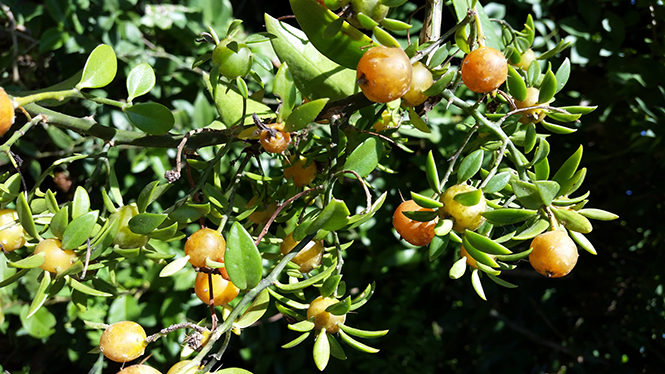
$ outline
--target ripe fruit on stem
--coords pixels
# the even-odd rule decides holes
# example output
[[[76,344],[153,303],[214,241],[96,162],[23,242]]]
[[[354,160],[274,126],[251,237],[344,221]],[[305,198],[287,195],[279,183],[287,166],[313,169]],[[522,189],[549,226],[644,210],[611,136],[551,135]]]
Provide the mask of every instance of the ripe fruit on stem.
[[[201,268],[206,266],[206,258],[219,262],[223,261],[226,248],[226,242],[222,234],[215,230],[208,228],[202,228],[194,233],[187,239],[184,250],[186,255],[190,256],[189,261],[193,266]]]
[[[441,197],[440,201],[445,205],[439,209],[439,216],[442,218],[452,217],[454,220],[453,229],[460,233],[467,229],[474,231],[484,223],[485,219],[481,214],[487,210],[487,202],[482,194],[480,200],[477,204],[470,206],[466,206],[454,200],[455,196],[461,193],[474,191],[477,189],[467,184],[458,184],[448,188]]]
[[[147,235],[137,234],[131,231],[128,225],[130,219],[139,214],[138,207],[132,204],[120,207],[117,211],[110,216],[109,219],[118,219],[119,221],[118,231],[112,243],[119,246],[118,247],[127,249],[132,248],[139,248],[143,246],[148,242],[149,238]]]
[[[399,205],[393,214],[392,221],[394,227],[403,239],[416,246],[424,246],[429,244],[432,240],[434,236],[434,229],[436,224],[436,220],[432,220],[427,222],[422,222],[413,220],[405,216],[402,212],[407,211],[434,211],[433,209],[425,208],[420,206],[413,200],[406,200]]]
[[[525,71],[527,71],[530,65],[536,58],[535,52],[530,48],[529,48],[521,55],[521,59],[519,63],[514,64],[510,64]]]
[[[565,231],[550,231],[535,237],[531,243],[532,252],[529,256],[529,260],[534,269],[542,275],[553,278],[558,278],[567,275],[575,267],[578,257],[578,253],[577,248],[573,240],[569,237]]]
[[[125,362],[133,360],[143,355],[146,345],[146,334],[144,329],[137,323],[130,321],[123,321],[112,324],[102,334],[100,341],[100,349],[105,356],[112,361],[121,362]]]
[[[195,282],[195,292],[198,298],[205,304],[209,304],[210,300],[210,284],[209,278],[212,277],[213,299],[213,304],[216,306],[224,305],[231,301],[239,294],[239,289],[231,281],[226,279],[222,276],[217,274],[210,274],[199,272],[196,277]]]
[[[499,51],[490,47],[480,47],[467,55],[462,63],[461,70],[462,80],[467,87],[474,92],[479,93],[485,93],[493,91],[503,84],[507,77],[508,67],[506,57]]]
[[[291,260],[300,267],[300,272],[305,273],[310,272],[315,267],[320,264],[323,257],[324,248],[323,241],[311,241]],[[283,239],[283,240],[280,246],[280,252],[285,255],[291,252],[295,246],[299,243],[294,240],[291,233]]]
[[[369,49],[364,53],[357,65],[357,82],[365,96],[370,100],[379,103],[386,103],[400,98],[408,91],[411,84],[412,72],[412,67],[409,59],[405,52],[399,48],[393,48],[380,45]]]
[[[13,103],[3,88],[0,88],[0,136],[2,136],[10,129],[13,124],[15,120],[15,111]]]
[[[298,187],[302,187],[308,185],[315,179],[317,169],[315,161],[306,166],[307,160],[303,157],[297,158],[293,156],[290,158],[291,166],[285,168],[283,172],[285,179],[293,179],[294,184]]]
[[[315,317],[315,330],[319,331],[325,327],[327,333],[336,333],[339,329],[339,325],[345,323],[346,315],[338,316],[325,311],[325,309],[331,305],[336,304],[339,300],[332,298],[325,298],[320,296],[312,301],[307,311],[307,319]]]
[[[117,374],[161,374],[161,372],[150,366],[141,364],[139,365],[133,365],[123,369],[116,373]]]
[[[427,67],[421,62],[416,62],[412,67],[412,78],[409,90],[407,92],[402,98],[401,105],[408,107],[414,107],[419,105],[426,101],[428,97],[422,93],[422,92],[430,87],[433,83],[433,78],[431,73]]]
[[[69,269],[77,260],[77,256],[73,250],[61,250],[61,240],[50,238],[42,241],[35,247],[34,254],[44,253],[45,257],[45,262],[39,267],[42,269],[54,273],[58,273]]]
[[[4,230],[0,231],[0,243],[5,251],[10,252],[23,247],[26,241],[23,228],[18,221],[18,214],[16,210],[10,209],[2,209],[0,212],[0,227],[11,223],[15,223],[14,225]]]
[[[527,87],[527,93],[526,98],[522,101],[515,101],[515,105],[517,109],[521,109],[530,107],[538,105],[539,92],[540,92],[537,88],[531,87]],[[546,115],[546,111],[543,109],[532,109],[521,112],[522,115],[518,122],[525,123],[536,123],[540,122],[544,119]]]

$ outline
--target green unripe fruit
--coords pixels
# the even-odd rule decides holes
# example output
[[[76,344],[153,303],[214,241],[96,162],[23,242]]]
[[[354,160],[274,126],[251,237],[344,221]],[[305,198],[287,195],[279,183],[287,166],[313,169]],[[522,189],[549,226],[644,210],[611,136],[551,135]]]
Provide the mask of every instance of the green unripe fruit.
[[[131,231],[128,225],[129,220],[138,214],[139,214],[138,209],[135,205],[128,205],[119,208],[116,212],[111,215],[108,219],[118,219],[119,221],[118,231],[112,243],[123,249],[139,248],[145,245],[149,239],[147,235],[137,234]]]
[[[246,76],[251,70],[253,58],[250,50],[246,44],[237,42],[231,39],[224,39],[216,46],[213,52],[212,57],[213,64],[219,65],[221,74],[228,79],[233,79]]]

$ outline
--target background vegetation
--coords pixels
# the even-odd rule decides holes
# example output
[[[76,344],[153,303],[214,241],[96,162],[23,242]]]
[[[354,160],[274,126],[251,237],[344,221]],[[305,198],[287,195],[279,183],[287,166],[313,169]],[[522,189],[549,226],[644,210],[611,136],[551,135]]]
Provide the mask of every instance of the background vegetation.
[[[592,191],[593,206],[619,214],[620,220],[599,223],[589,237],[599,252],[596,257],[582,252],[576,269],[565,278],[551,281],[524,267],[505,276],[520,288],[509,290],[486,284],[489,301],[480,301],[467,279],[455,282],[447,276],[451,261],[448,255],[430,263],[425,252],[403,247],[391,230],[390,213],[400,201],[399,191],[427,189],[421,169],[430,146],[413,134],[410,146],[416,154],[394,152],[386,164],[398,174],[378,173],[371,183],[390,194],[381,215],[350,235],[356,242],[348,251],[345,279],[349,287],[362,287],[375,280],[378,288],[371,302],[349,320],[367,329],[390,329],[390,334],[372,343],[382,351],[374,356],[347,350],[348,361],[332,360],[326,372],[391,373],[537,373],[660,372],[665,365],[664,250],[665,155],[662,146],[665,118],[665,8],[660,1],[535,0],[484,3],[491,15],[503,15],[512,26],[520,26],[528,13],[534,14],[542,52],[548,39],[559,37],[573,40],[575,46],[561,54],[570,58],[574,68],[564,95],[557,96],[557,103],[598,105],[600,109],[583,117],[576,134],[548,139],[554,149],[565,150],[549,156],[551,165],[559,165],[582,143],[586,151],[581,164],[589,170],[583,188]],[[214,110],[206,95],[200,73],[191,69],[194,56],[207,52],[211,47],[193,41],[209,24],[222,35],[232,17],[240,18],[247,33],[263,32],[263,12],[277,17],[291,14],[287,2],[183,0],[160,5],[138,0],[8,0],[0,14],[4,29],[0,35],[0,85],[9,90],[39,89],[58,83],[81,69],[89,52],[102,41],[114,47],[119,59],[119,76],[106,90],[110,97],[124,97],[124,78],[132,66],[147,61],[159,74],[150,98],[176,110],[176,132],[204,126],[214,118]],[[11,373],[88,372],[95,364],[99,355],[80,355],[98,342],[99,332],[85,328],[80,319],[70,320],[66,301],[52,299],[49,309],[60,323],[52,334],[39,340],[29,336],[12,310],[12,293],[26,293],[35,283],[0,290],[4,315],[0,318],[0,366]],[[109,323],[126,319],[138,321],[151,333],[184,317],[197,321],[205,318],[208,310],[192,303],[188,279],[158,278],[159,267],[147,260],[118,274],[127,289],[140,290],[139,297],[127,296],[89,306],[86,319]],[[278,347],[296,337],[276,317],[246,331],[233,342],[225,357],[229,366],[240,366],[257,373],[316,373],[309,348],[284,350]],[[34,128],[16,147],[28,184],[65,151],[96,152],[102,143],[80,140],[55,128]],[[116,165],[124,196],[137,196],[144,185],[171,168],[172,151],[129,148],[118,153]],[[455,130],[456,112],[432,112],[433,135],[451,140],[441,142],[436,157],[448,156],[464,134]],[[164,370],[177,360],[179,336],[171,336],[151,346],[152,364]],[[61,171],[74,186],[89,184],[94,188],[103,182],[83,179],[96,167],[94,162],[81,161]],[[93,112],[100,124],[119,121],[107,107],[74,104],[63,107],[68,114],[83,116]],[[355,191],[360,206],[365,197],[357,184],[349,183],[344,188]],[[75,189],[53,185],[63,200]],[[398,8],[408,14],[422,4],[415,2]],[[444,25],[453,25],[453,16],[445,13]],[[181,251],[182,243],[171,243],[170,250]],[[165,199],[177,199],[177,187]],[[5,172],[12,168],[3,158]]]

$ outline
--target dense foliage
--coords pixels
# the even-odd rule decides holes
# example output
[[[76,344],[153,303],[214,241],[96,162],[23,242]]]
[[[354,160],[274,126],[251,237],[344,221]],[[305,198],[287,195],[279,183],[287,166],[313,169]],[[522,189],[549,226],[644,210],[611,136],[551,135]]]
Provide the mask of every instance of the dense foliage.
[[[477,188],[493,165],[492,132],[481,129],[465,148],[460,146],[478,119],[467,109],[483,96],[460,86],[423,116],[428,123],[418,123],[423,105],[410,110],[370,103],[359,94],[352,97],[362,109],[351,117],[356,130],[343,127],[341,142],[329,129],[337,123],[313,125],[310,133],[295,119],[285,121],[294,143],[286,155],[305,155],[319,163],[315,183],[330,189],[305,192],[297,181],[286,183],[281,168],[298,159],[263,151],[263,144],[286,131],[260,122],[267,117],[293,118],[305,97],[318,109],[358,91],[354,70],[348,87],[327,85],[316,79],[303,87],[291,61],[288,72],[265,31],[277,18],[295,13],[287,2],[192,0],[159,5],[144,1],[54,0],[43,2],[13,0],[4,2],[0,85],[13,96],[24,97],[72,78],[68,83],[42,92],[70,89],[78,84],[87,97],[69,96],[60,102],[39,103],[67,116],[56,125],[30,123],[19,109],[3,144],[20,128],[30,130],[2,150],[2,206],[17,209],[25,229],[26,205],[38,227],[28,230],[31,245],[5,255],[0,263],[0,282],[17,273],[7,262],[32,261],[36,235],[67,237],[71,247],[81,248],[107,222],[124,222],[145,211],[151,229],[137,234],[125,226],[104,255],[92,255],[91,263],[103,264],[84,276],[67,278],[31,263],[19,281],[0,287],[0,366],[10,372],[116,372],[123,364],[110,361],[97,351],[104,325],[134,320],[150,335],[185,320],[211,328],[211,314],[194,291],[197,274],[190,265],[165,277],[164,267],[185,258],[185,240],[204,225],[225,228],[226,248],[250,247],[279,204],[298,194],[259,245],[265,269],[248,266],[219,276],[221,282],[236,281],[245,296],[281,257],[279,242],[295,229],[301,240],[309,233],[302,217],[334,232],[339,225],[314,219],[326,205],[358,218],[371,200],[382,206],[360,226],[321,236],[329,250],[319,274],[336,271],[339,243],[343,245],[343,290],[333,275],[323,288],[284,293],[293,300],[280,304],[278,292],[273,292],[264,318],[233,335],[220,363],[258,373],[317,372],[322,360],[312,357],[313,336],[292,349],[280,348],[302,334],[286,327],[292,320],[283,304],[306,305],[325,292],[356,296],[373,283],[374,294],[363,307],[346,315],[345,325],[373,331],[390,330],[384,337],[359,340],[381,351],[372,355],[344,347],[346,360],[330,359],[326,372],[428,373],[449,372],[655,372],[665,367],[665,310],[662,281],[665,186],[662,119],[665,114],[665,6],[647,1],[576,1],[481,2],[489,16],[520,30],[531,13],[536,34],[531,48],[539,55],[569,41],[571,45],[550,56],[537,73],[510,73],[507,92],[523,103],[528,98],[515,81],[547,91],[548,71],[558,79],[560,66],[571,66],[566,86],[557,89],[555,107],[598,106],[596,110],[562,125],[573,133],[561,136],[534,124],[540,117],[511,116],[514,128],[523,130],[518,145],[530,161],[547,140],[552,181],[562,184],[573,177],[556,179],[555,172],[583,149],[584,183],[572,197],[591,190],[589,206],[617,213],[621,219],[568,228],[571,236],[583,231],[598,255],[581,250],[576,268],[561,280],[544,278],[521,259],[516,269],[501,273],[501,278],[519,287],[503,288],[483,275],[481,293],[474,277],[492,272],[492,257],[473,250],[481,271],[456,256],[460,246],[450,235],[435,235],[431,248],[410,246],[394,232],[392,214],[402,201],[412,198],[437,210],[437,201],[431,164],[442,177],[457,149],[463,152],[447,186],[471,179]],[[164,372],[180,359],[183,339],[197,329],[172,331],[147,346],[148,363]],[[102,42],[117,58],[117,71],[108,85],[93,82],[107,79],[108,65],[85,81],[88,57]],[[229,43],[214,46],[214,32],[223,39],[230,27],[237,32],[239,50],[251,49],[253,61],[250,76],[240,64],[228,69]],[[412,23],[411,41],[417,39],[425,12],[416,1],[392,8],[389,18]],[[218,76],[241,103],[244,83],[249,94],[266,91],[243,109],[213,98]],[[193,132],[187,143],[180,177],[169,187],[164,175],[175,169],[182,156],[177,150],[184,133],[206,127],[220,132]],[[232,134],[242,139],[228,144],[230,117],[258,127],[262,135]],[[456,1],[443,7],[443,33],[465,18]],[[352,154],[338,158],[349,171],[327,179],[334,168],[328,153],[339,143]],[[523,211],[550,205],[539,191],[535,206],[528,192],[517,197]],[[53,222],[66,205],[79,226],[69,231]],[[149,76],[154,71],[154,86],[142,93],[141,84],[125,85],[131,75]],[[475,233],[452,227],[469,245],[492,246]],[[507,112],[500,95],[473,109],[490,114],[492,104]],[[472,39],[475,33],[453,35],[446,53]],[[209,258],[207,265],[256,263],[232,258]],[[366,32],[388,45],[393,41],[380,26]],[[498,227],[494,229],[477,229],[495,240],[511,230]],[[455,215],[441,210],[428,219],[440,222]],[[303,270],[300,263],[286,268],[293,281]],[[402,46],[407,46],[406,31],[390,31]],[[152,122],[138,103],[149,104],[148,112],[164,114]],[[447,79],[447,70],[434,67],[435,79]],[[371,127],[379,119],[388,127],[387,133]],[[530,239],[509,248],[523,253]],[[115,100],[135,104],[123,113]],[[49,110],[25,104],[31,115]],[[325,326],[317,316],[312,335]],[[54,195],[35,195],[34,185]],[[23,201],[18,191],[30,191],[30,200]],[[187,194],[202,180],[201,193]],[[341,65],[356,58],[339,54]],[[96,121],[84,137],[79,129]],[[110,219],[112,208],[121,206],[116,219]],[[459,281],[452,268],[467,272]],[[462,52],[450,64],[460,67]],[[499,174],[514,166],[504,161]],[[88,226],[85,237],[73,234]],[[108,128],[127,131],[110,135]],[[488,201],[498,196],[485,191]],[[16,177],[16,162],[23,180]]]

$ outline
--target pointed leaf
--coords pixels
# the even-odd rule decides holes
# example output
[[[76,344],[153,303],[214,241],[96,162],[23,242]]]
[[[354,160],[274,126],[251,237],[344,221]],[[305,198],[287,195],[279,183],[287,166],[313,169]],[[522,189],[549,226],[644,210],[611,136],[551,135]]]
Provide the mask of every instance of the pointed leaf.
[[[544,78],[541,84],[539,94],[538,100],[538,104],[542,104],[547,103],[553,98],[556,92],[557,86],[556,78],[550,67],[546,73]]]
[[[537,209],[544,204],[541,198],[538,190],[536,186],[530,183],[517,180],[511,182],[511,185],[516,196],[519,202],[525,207],[531,209]]]
[[[550,221],[541,218],[536,220],[529,226],[522,231],[515,235],[514,235],[512,239],[517,240],[524,240],[531,239],[537,236],[542,233],[550,227]]]
[[[472,231],[466,230],[465,232],[465,236],[469,243],[475,248],[485,253],[497,255],[505,255],[513,253],[509,249],[487,237]]]
[[[273,94],[279,97],[281,102],[281,105],[278,112],[277,122],[283,122],[285,118],[288,118],[296,104],[296,87],[291,73],[288,67],[288,63],[284,62],[279,68],[275,76],[273,83]],[[287,127],[286,131],[295,131]]]
[[[483,150],[479,149],[466,156],[461,163],[458,170],[458,174],[457,183],[460,184],[465,182],[472,177],[479,171],[483,161]]]
[[[366,353],[378,353],[380,350],[366,345],[357,341],[347,334],[344,330],[340,329],[339,334],[343,341],[353,348]]]
[[[145,103],[140,103],[127,107],[123,108],[123,110],[132,124],[141,130],[152,135],[163,135],[169,132],[175,123],[174,117],[171,111],[163,105],[155,102],[147,102]]]
[[[383,330],[373,331],[357,329],[343,324],[339,325],[340,329],[350,335],[363,338],[376,338],[384,336],[390,331],[388,330]]]
[[[70,276],[66,276],[67,283],[71,288],[83,293],[91,296],[104,297],[110,297],[114,295],[112,294],[97,290],[91,287],[79,282],[71,277]]]
[[[557,182],[561,185],[573,177],[579,165],[582,155],[583,151],[583,147],[580,145],[576,152],[573,153],[564,163],[559,169],[553,177],[552,180]]]
[[[159,185],[159,181],[153,181],[144,187],[142,191],[141,191],[137,200],[137,207],[139,212],[141,213],[145,212],[148,206],[157,199],[173,185],[171,184],[165,184]]]
[[[79,89],[88,88],[98,88],[103,87],[111,83],[115,76],[117,71],[117,59],[112,47],[107,45],[101,44],[92,51],[86,62],[80,82],[75,87]]]
[[[69,209],[70,205],[66,205],[60,209],[52,218],[50,226],[51,233],[57,238],[62,239],[65,230],[69,223]]]
[[[99,212],[97,211],[93,211],[82,215],[72,220],[63,233],[62,246],[62,250],[71,250],[76,248],[83,244],[91,235],[97,220]]]
[[[456,194],[453,198],[453,200],[465,206],[472,206],[476,205],[480,202],[483,195],[483,191],[479,189],[474,189],[476,190],[464,192]]]
[[[21,310],[19,315],[22,327],[31,337],[38,339],[46,338],[56,332],[55,328],[57,321],[55,316],[49,312],[47,308],[39,308],[32,318],[27,318],[29,307],[26,303]]]
[[[39,240],[40,238],[36,228],[31,210],[27,201],[24,193],[19,193],[18,198],[16,202],[16,209],[19,217],[19,221],[21,225],[28,235]]]
[[[286,349],[291,348],[296,346],[306,339],[308,338],[311,333],[312,332],[305,332],[297,338],[290,342],[281,346],[281,348]]]
[[[449,272],[449,274],[450,278],[454,279],[458,279],[463,276],[466,270],[467,266],[465,257],[461,257],[463,258],[458,259],[452,266]]]
[[[431,131],[426,123],[415,111],[412,107],[408,108],[409,117],[411,124],[417,129],[424,133],[431,133]]]
[[[534,155],[533,159],[529,165],[535,165],[546,159],[549,154],[550,150],[549,144],[542,136],[539,140],[539,144]],[[545,178],[537,178],[540,180],[547,179]],[[536,174],[538,175],[538,170],[536,170]]]
[[[445,252],[448,246],[449,240],[450,239],[448,235],[444,236],[434,236],[429,246],[429,258],[430,262],[433,261],[440,256]]]
[[[128,227],[133,233],[140,234],[144,235],[150,233],[162,224],[167,217],[168,216],[164,214],[144,213],[140,213],[130,219],[128,223]]]
[[[551,123],[544,120],[539,123],[545,128],[545,129],[555,134],[569,134],[573,133],[577,131],[577,129],[567,127]]]
[[[508,71],[507,84],[509,92],[515,100],[519,101],[523,101],[526,97],[527,93],[527,89],[526,84],[521,75],[510,65],[508,65]]]
[[[528,123],[524,141],[524,150],[525,154],[529,154],[535,145],[538,138],[537,137],[536,128],[534,123]]]
[[[534,184],[538,191],[540,197],[543,204],[547,206],[551,205],[553,199],[558,195],[560,188],[559,184],[554,181],[545,181],[539,180],[541,181],[535,181]]]
[[[588,233],[592,231],[593,227],[589,220],[585,217],[577,212],[573,210],[569,210],[564,208],[553,208],[552,211],[557,220],[567,228],[570,230],[575,231],[582,233]]]
[[[90,208],[90,199],[88,193],[83,187],[79,186],[76,189],[72,203],[72,219],[78,218],[80,216],[89,212]]]
[[[334,315],[341,316],[346,314],[350,311],[351,303],[351,298],[349,295],[348,297],[336,303],[331,305],[326,308],[326,311]]]
[[[345,353],[343,349],[339,343],[332,334],[326,334],[327,339],[328,338],[330,345],[330,351],[332,356],[340,360],[346,360],[347,358]]]
[[[597,252],[593,245],[584,234],[572,230],[568,230],[568,232],[571,238],[581,247],[588,252],[594,255],[597,255]]]
[[[133,68],[128,75],[126,83],[127,85],[128,97],[127,101],[131,103],[134,98],[147,94],[154,87],[156,80],[154,72],[151,66],[146,63],[142,63]]]
[[[22,259],[14,262],[10,261],[7,262],[7,266],[14,268],[29,269],[35,268],[41,266],[45,260],[45,256],[44,252],[43,252],[36,255],[32,255]]]
[[[325,328],[319,332],[316,339],[313,350],[313,358],[316,365],[319,370],[323,371],[326,367],[329,361],[330,353],[330,344],[326,336]]]
[[[303,289],[310,286],[323,281],[332,274],[335,268],[336,261],[333,261],[333,264],[318,274],[305,280],[285,285],[278,282],[275,283],[275,286],[282,290],[286,292],[291,292]]]
[[[443,207],[443,205],[440,201],[421,195],[411,191],[410,193],[413,200],[420,206],[426,208],[433,208],[431,209]]]
[[[327,103],[329,99],[325,98],[321,98],[301,105],[295,108],[286,120],[285,131],[291,132],[300,130],[313,122]]]
[[[368,137],[353,150],[347,159],[344,165],[344,169],[354,171],[364,178],[376,168],[382,156],[383,148],[381,142],[374,137]]]
[[[186,257],[179,258],[166,265],[160,272],[159,275],[161,277],[168,277],[173,275],[182,269],[187,265],[190,256],[184,256]]]
[[[270,295],[267,289],[264,289],[252,303],[250,306],[243,314],[234,324],[234,326],[240,328],[244,328],[248,327],[252,325],[256,322],[261,319],[269,307]]]
[[[509,171],[498,173],[493,176],[487,184],[482,190],[486,193],[493,193],[501,191],[507,185],[510,180],[511,176],[510,172]]]
[[[435,193],[439,194],[441,191],[439,179],[436,164],[434,159],[433,152],[430,150],[427,157],[426,164],[426,174],[428,183],[430,187]]]
[[[252,238],[242,225],[236,220],[229,231],[227,241],[227,248],[224,257],[226,268],[230,279],[237,288],[244,289],[254,288],[262,278],[263,269],[261,256]]]
[[[497,284],[503,287],[510,288],[515,288],[518,286],[516,285],[499,278],[497,276],[488,273],[488,277]]]
[[[604,210],[592,208],[586,208],[584,209],[579,209],[578,213],[586,217],[591,219],[605,221],[609,221],[614,220],[619,218],[619,216],[613,213]]]
[[[428,222],[433,220],[438,217],[438,211],[427,211],[402,211],[403,215],[412,220],[420,222]]]
[[[311,234],[316,232],[321,229],[332,231],[339,230],[348,224],[348,217],[350,212],[344,201],[333,198],[329,204],[324,208],[315,220],[311,223],[307,229],[306,234]]]
[[[373,283],[367,286],[365,290],[352,301],[351,309],[350,310],[352,311],[357,309],[364,305],[371,297],[373,295],[375,288],[375,284],[373,281]]]
[[[315,326],[314,320],[314,316],[312,318],[298,322],[294,324],[289,324],[287,327],[291,330],[298,332],[307,332],[313,330]]]
[[[320,289],[321,296],[325,297],[329,297],[335,293],[340,282],[342,277],[342,275],[333,275],[326,280],[323,285]]]
[[[471,278],[473,287],[476,292],[483,300],[487,301],[482,285],[480,278],[479,271],[478,269],[473,269]]]
[[[26,318],[30,318],[39,310],[46,300],[48,296],[47,290],[51,284],[51,274],[47,271],[42,272],[43,276],[38,289],[34,297],[27,314]]]
[[[484,252],[482,252],[474,247],[468,240],[468,236],[465,235],[462,239],[463,243],[463,246],[468,254],[474,259],[478,262],[482,263],[492,268],[498,268],[498,265],[494,259],[489,255]]]
[[[497,255],[497,259],[503,261],[517,261],[526,258],[532,252],[533,248],[529,248],[528,250],[522,252],[516,253],[509,255]]]
[[[537,210],[522,209],[502,208],[484,212],[482,214],[487,220],[494,224],[498,226],[512,224],[516,223],[521,222],[537,214]]]
[[[582,184],[585,178],[587,170],[586,168],[582,168],[575,173],[572,178],[562,183],[558,196],[566,196],[571,194],[575,192]]]

